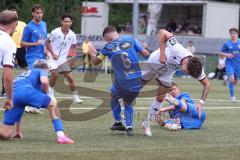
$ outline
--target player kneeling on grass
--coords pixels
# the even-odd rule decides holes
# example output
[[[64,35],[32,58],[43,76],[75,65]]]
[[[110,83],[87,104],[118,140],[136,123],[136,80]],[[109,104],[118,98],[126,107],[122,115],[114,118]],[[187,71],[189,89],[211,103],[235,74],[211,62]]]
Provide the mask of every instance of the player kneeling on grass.
[[[48,66],[44,60],[36,60],[34,64],[34,68],[26,71],[18,76],[14,81],[13,91],[13,108],[6,108],[4,115],[4,123],[0,127],[0,139],[7,140],[12,137],[17,138],[22,138],[22,134],[20,128],[20,123],[24,110],[25,106],[32,106],[37,108],[42,107],[40,108],[45,108],[49,110],[50,115],[55,131],[57,135],[57,144],[71,144],[75,142],[69,138],[64,134],[63,129],[63,125],[61,120],[59,117],[59,110],[57,106],[57,102],[55,98],[47,95],[48,90],[49,86],[48,77]],[[14,136],[14,125],[16,125],[16,132]]]
[[[173,84],[173,86],[170,92],[170,94],[166,94],[165,100],[169,102],[171,105],[167,107],[161,108],[159,109],[159,113],[156,118],[157,122],[161,125],[165,126],[166,128],[170,130],[189,129],[200,129],[205,120],[206,116],[206,113],[204,109],[203,109],[199,115],[196,105],[191,97],[188,93],[181,93],[180,88],[176,85],[178,84]],[[165,112],[169,112],[171,118],[164,121],[162,121],[159,117]]]

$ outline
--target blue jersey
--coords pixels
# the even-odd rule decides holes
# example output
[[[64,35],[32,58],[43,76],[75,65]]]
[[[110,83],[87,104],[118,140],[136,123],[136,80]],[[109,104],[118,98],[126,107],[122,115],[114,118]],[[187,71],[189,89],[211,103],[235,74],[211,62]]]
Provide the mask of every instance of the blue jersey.
[[[41,45],[28,47],[26,53],[26,59],[36,58],[37,57],[39,59],[44,59],[45,57],[45,52],[44,54],[46,40],[47,38],[47,27],[46,23],[42,21],[38,24],[32,21],[28,23],[28,24],[24,29],[22,37],[22,41],[31,43],[36,42],[40,39],[43,39],[44,43]]]
[[[46,93],[42,92],[41,88],[41,84],[40,77],[44,76],[47,77],[49,73],[45,70],[41,69],[31,69],[33,70],[28,70],[21,74],[14,80],[13,93],[13,108],[9,110],[5,110],[4,115],[4,124],[9,125],[13,125],[21,120],[22,116],[23,115],[25,106],[31,106],[37,108],[47,108],[49,105],[51,101],[51,97],[49,97]]]
[[[140,84],[141,73],[139,63],[138,52],[142,52],[144,48],[142,46],[140,42],[135,39],[131,36],[122,36],[117,39],[112,41],[105,45],[98,56],[102,60],[106,57],[108,57],[111,61],[114,74],[114,84],[122,87],[126,89],[139,90]]]
[[[234,57],[232,58],[227,58],[225,62],[227,66],[228,65],[233,65],[238,67],[240,64],[240,40],[239,40],[235,43],[234,43],[230,40],[229,40],[225,42],[221,50],[224,53],[229,53],[233,54]]]
[[[30,69],[32,70],[28,70],[24,72],[17,77],[16,78],[13,83],[14,83],[13,87],[15,91],[16,90],[20,88],[28,87],[33,88],[37,90],[40,90],[41,92],[41,84],[40,77],[43,76],[48,77],[48,72],[46,70],[42,69]]]
[[[171,118],[180,118],[181,127],[187,129],[197,129],[201,128],[202,125],[205,120],[206,116],[205,110],[203,108],[200,119],[199,116],[197,108],[193,100],[189,94],[187,93],[181,93],[180,95],[175,98],[178,100],[183,100],[186,102],[187,106],[187,111],[185,112],[181,112],[177,109],[169,112]]]

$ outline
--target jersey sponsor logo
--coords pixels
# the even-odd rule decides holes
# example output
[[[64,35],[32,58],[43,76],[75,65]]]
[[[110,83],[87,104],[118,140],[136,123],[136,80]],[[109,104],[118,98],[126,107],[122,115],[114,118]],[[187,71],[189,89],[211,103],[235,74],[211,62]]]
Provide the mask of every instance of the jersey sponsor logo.
[[[124,42],[120,44],[119,47],[120,49],[125,50],[129,48],[131,48],[131,43],[129,42]]]

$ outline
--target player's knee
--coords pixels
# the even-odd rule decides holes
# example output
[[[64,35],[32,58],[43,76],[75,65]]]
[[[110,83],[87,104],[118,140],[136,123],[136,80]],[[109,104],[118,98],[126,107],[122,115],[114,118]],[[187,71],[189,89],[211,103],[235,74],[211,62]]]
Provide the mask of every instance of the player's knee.
[[[2,131],[1,129],[0,137],[2,140],[6,140],[10,139],[13,133],[13,129],[3,129]]]
[[[55,97],[51,97],[51,101],[50,102],[49,107],[56,107],[57,105],[57,101]]]

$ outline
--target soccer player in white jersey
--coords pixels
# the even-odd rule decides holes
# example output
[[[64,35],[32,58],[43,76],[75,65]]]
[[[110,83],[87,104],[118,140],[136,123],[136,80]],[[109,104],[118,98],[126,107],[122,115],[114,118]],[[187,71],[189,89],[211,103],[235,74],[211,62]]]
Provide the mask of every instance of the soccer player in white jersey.
[[[189,52],[180,44],[179,44],[174,36],[163,28],[160,32],[160,48],[152,53],[147,62],[147,66],[145,70],[143,70],[142,78],[143,84],[146,84],[154,78],[158,81],[158,90],[156,98],[152,103],[150,107],[150,110],[145,121],[141,122],[146,136],[152,136],[150,128],[151,121],[155,118],[155,116],[158,112],[158,111],[161,106],[166,93],[169,92],[172,86],[172,82],[173,76],[176,70],[181,69],[188,74],[195,78],[199,80],[203,87],[202,95],[200,100],[197,104],[198,114],[199,112],[199,118],[201,118],[202,107],[209,91],[210,84],[203,70],[203,66],[199,58],[195,57]]]
[[[72,16],[68,15],[63,15],[61,18],[62,22],[62,26],[53,30],[48,38],[47,43],[46,42],[48,51],[49,49],[48,57],[49,55],[48,62],[49,68],[51,72],[50,83],[49,95],[53,96],[54,92],[54,88],[56,81],[58,77],[58,73],[63,74],[67,80],[69,84],[70,90],[71,90],[73,95],[73,99],[75,103],[80,103],[84,102],[80,99],[79,100],[78,94],[73,77],[71,73],[71,69],[68,64],[67,61],[68,52],[70,51],[75,53],[76,51],[76,44],[77,42],[75,33],[70,29],[73,20]]]
[[[12,89],[13,83],[13,71],[14,63],[13,65],[14,60],[14,56],[16,53],[16,47],[15,43],[10,35],[12,35],[15,30],[17,24],[18,18],[17,14],[13,11],[7,10],[3,10],[5,11],[0,12],[0,63],[3,67],[3,84],[6,91],[7,96],[7,99],[4,105],[5,110],[6,109],[11,109],[13,106],[13,93]]]

